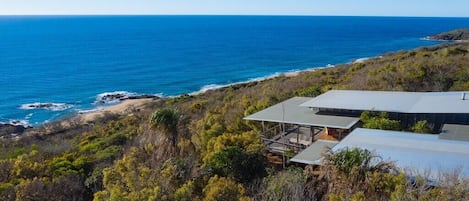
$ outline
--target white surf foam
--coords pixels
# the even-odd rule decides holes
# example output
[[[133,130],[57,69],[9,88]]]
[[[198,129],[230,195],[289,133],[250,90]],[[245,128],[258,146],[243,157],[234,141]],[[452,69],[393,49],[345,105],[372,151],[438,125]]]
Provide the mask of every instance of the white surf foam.
[[[352,63],[355,63],[353,64],[358,63],[363,63],[368,60],[372,58],[368,57],[363,57],[365,58],[360,58],[353,61]]]
[[[29,113],[29,114],[25,116],[26,121],[27,120],[31,118],[34,114],[35,113]]]
[[[200,90],[190,93],[188,94],[191,95],[197,95],[208,91],[222,88],[239,84],[244,84],[252,82],[268,80],[269,79],[275,78],[281,76],[295,76],[301,73],[302,72],[308,72],[326,68],[334,67],[334,65],[329,64],[324,67],[314,67],[301,70],[293,70],[285,72],[278,72],[265,76],[253,78],[251,78],[246,81],[236,82],[228,84],[223,85],[221,84],[211,84],[205,85],[200,88]]]
[[[137,94],[132,92],[124,91],[116,91],[112,92],[108,92],[102,93],[97,95],[95,103],[98,104],[114,104],[119,102],[124,99],[128,99],[128,98],[133,96],[137,96]]]
[[[160,98],[164,97],[162,93],[152,94],[141,94],[133,92],[123,91],[116,91],[112,92],[107,92],[99,94],[96,97],[95,104],[114,104],[118,103],[123,100],[135,98],[149,98],[156,97]]]
[[[359,63],[363,63],[369,60],[374,59],[380,59],[384,57],[382,56],[377,56],[373,57],[365,57],[357,59],[351,62],[352,64]]]
[[[77,110],[77,113],[80,114],[85,114],[99,111],[103,109],[105,107],[98,107],[96,108],[84,110]]]
[[[31,125],[28,120],[9,120],[11,121],[8,122],[6,123],[14,126],[17,126],[30,127]]]
[[[53,111],[61,111],[66,110],[74,106],[72,104],[60,103],[43,103],[37,102],[35,103],[22,104],[20,107],[20,109],[26,110],[30,110],[41,109]]]

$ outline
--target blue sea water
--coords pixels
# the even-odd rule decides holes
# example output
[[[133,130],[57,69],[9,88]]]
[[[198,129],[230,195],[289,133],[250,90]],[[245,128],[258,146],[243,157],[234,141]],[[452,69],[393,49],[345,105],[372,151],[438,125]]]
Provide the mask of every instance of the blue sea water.
[[[157,94],[168,96],[190,93],[216,86],[245,81],[278,73],[324,66],[331,64],[351,62],[355,59],[374,56],[392,51],[413,49],[419,46],[438,44],[437,42],[421,40],[422,37],[457,28],[469,27],[469,18],[418,18],[396,17],[318,17],[282,16],[0,16],[0,106],[0,122],[22,121],[35,125],[58,118],[64,115],[101,106],[95,103],[98,95],[107,92],[123,91],[139,94]],[[32,103],[57,103],[56,107],[47,109],[33,109],[26,107]]]

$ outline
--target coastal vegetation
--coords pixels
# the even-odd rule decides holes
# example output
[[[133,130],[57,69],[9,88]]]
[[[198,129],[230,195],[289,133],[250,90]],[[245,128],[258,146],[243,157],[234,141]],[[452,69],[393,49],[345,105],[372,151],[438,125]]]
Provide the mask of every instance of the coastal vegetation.
[[[72,121],[65,127],[60,123],[28,131],[18,138],[2,139],[0,150],[0,197],[4,200],[200,200],[208,201],[219,200],[469,200],[469,181],[459,178],[457,171],[443,174],[439,186],[430,186],[423,177],[410,180],[391,162],[383,160],[367,150],[354,149],[325,154],[325,165],[319,169],[291,167],[284,169],[269,163],[259,136],[261,125],[255,122],[243,121],[243,117],[296,95],[305,96],[315,96],[332,89],[430,91],[469,90],[469,44],[460,43],[418,48],[414,50],[391,53],[368,60],[300,73],[294,76],[283,75],[263,81],[257,81],[230,86],[196,95],[183,95],[178,97],[155,100],[139,110],[131,110],[123,116],[109,114],[89,125]],[[420,122],[411,128],[403,128],[394,120],[389,119],[385,113],[378,114],[364,113],[362,119],[365,127],[398,130],[407,129],[425,133],[426,122]]]
[[[401,126],[399,121],[389,119],[387,113],[385,112],[381,112],[378,114],[368,111],[366,111],[361,113],[360,119],[363,124],[364,129],[365,128],[375,129],[386,130],[401,130]]]
[[[469,40],[469,29],[458,29],[442,33],[432,36],[429,37],[429,39],[434,40],[456,41],[465,41]]]

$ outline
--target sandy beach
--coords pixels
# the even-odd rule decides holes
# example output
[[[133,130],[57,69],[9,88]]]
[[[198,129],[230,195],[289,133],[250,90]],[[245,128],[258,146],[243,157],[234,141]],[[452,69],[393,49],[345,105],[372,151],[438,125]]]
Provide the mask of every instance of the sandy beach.
[[[128,109],[141,109],[144,105],[153,101],[155,101],[155,99],[151,98],[144,98],[142,99],[130,99],[124,100],[118,104],[102,108],[89,112],[79,114],[78,117],[84,122],[91,122],[95,120],[100,117],[104,116],[106,113],[119,114],[125,114]]]
[[[115,114],[119,114],[121,115],[126,113],[130,109],[142,109],[145,104],[155,101],[155,99],[151,98],[140,98],[138,99],[130,99],[124,100],[117,104],[101,108],[96,109],[89,112],[80,113],[77,117],[78,117],[85,123],[94,121],[98,118],[103,116],[107,113]],[[334,67],[333,65],[329,65],[331,66],[323,67],[306,69],[297,71],[281,73],[259,79],[244,82],[234,83],[227,85],[220,85],[220,86],[208,89],[205,91],[200,91],[190,94],[193,95],[197,95],[202,94],[209,90],[215,90],[226,87],[238,84],[253,82],[262,81],[270,79],[281,76],[292,77],[298,76],[300,73],[314,71],[320,69]]]

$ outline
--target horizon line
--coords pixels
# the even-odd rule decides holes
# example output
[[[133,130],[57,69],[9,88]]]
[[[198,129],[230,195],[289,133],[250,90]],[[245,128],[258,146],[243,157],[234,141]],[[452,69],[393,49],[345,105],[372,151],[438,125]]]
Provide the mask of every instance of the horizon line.
[[[288,17],[393,17],[400,18],[398,17],[407,18],[469,18],[469,16],[423,16],[401,15],[324,15],[302,14],[213,14],[207,13],[209,14],[201,14],[197,13],[191,14],[159,14],[143,13],[139,14],[127,13],[119,13],[113,14],[109,13],[85,14],[71,13],[73,14],[47,14],[43,13],[31,14],[4,14],[0,13],[0,16],[270,16],[274,17],[276,16],[283,17],[281,16]]]

